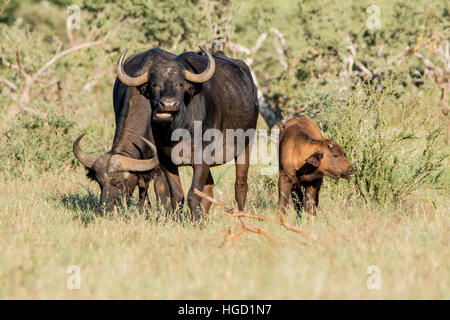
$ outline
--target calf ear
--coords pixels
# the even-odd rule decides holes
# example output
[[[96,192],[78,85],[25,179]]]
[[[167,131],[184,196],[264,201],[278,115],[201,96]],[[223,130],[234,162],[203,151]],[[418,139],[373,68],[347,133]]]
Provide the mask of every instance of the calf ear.
[[[318,168],[320,166],[320,162],[323,156],[323,153],[319,151],[314,153],[306,159],[306,162]]]

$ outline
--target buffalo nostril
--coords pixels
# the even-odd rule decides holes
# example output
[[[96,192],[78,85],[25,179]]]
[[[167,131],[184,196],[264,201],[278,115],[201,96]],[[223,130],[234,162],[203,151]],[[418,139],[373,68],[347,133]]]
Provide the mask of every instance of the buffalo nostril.
[[[172,108],[177,106],[178,105],[178,101],[176,99],[172,99],[170,98],[168,99],[161,99],[160,102],[161,106],[165,108]]]
[[[349,174],[353,174],[355,172],[355,168],[353,167],[352,167],[348,170]]]

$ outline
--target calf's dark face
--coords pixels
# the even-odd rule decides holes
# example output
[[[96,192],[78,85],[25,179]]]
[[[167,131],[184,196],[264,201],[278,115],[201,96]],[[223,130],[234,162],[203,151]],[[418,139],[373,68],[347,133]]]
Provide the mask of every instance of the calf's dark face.
[[[334,179],[342,178],[349,179],[355,170],[351,164],[346,157],[345,153],[341,147],[333,141],[328,139],[324,139],[320,144],[319,151],[316,152],[309,157],[305,160],[316,167],[318,171],[327,176]]]

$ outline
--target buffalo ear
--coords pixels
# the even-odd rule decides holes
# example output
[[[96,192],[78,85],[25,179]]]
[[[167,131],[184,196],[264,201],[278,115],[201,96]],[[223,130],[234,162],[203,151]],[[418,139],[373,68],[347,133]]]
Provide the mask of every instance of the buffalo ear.
[[[95,170],[88,168],[87,167],[88,171],[86,175],[90,180],[95,180],[96,176],[96,174]]]
[[[189,83],[185,85],[184,94],[184,101],[185,105],[188,105],[194,96],[201,92],[201,88],[202,88],[201,84],[193,83]]]
[[[314,153],[306,159],[306,162],[312,165],[317,168],[320,167],[320,162],[323,157],[323,153],[319,151]]]
[[[138,90],[140,94],[144,96],[145,98],[150,100],[151,98],[151,93],[150,84],[148,83],[137,87]]]

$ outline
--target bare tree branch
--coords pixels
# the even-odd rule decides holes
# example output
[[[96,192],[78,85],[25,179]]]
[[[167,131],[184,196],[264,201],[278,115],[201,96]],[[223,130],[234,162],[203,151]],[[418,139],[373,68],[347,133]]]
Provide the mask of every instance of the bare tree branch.
[[[20,72],[25,79],[28,77],[29,77],[29,75],[24,69],[22,66],[20,56],[18,49],[17,48],[15,52],[16,56],[16,59],[19,72]]]
[[[15,84],[8,80],[4,78],[0,78],[0,82],[4,84],[10,88],[13,92],[16,92],[17,90],[17,86]]]
[[[274,46],[278,54],[278,56],[279,62],[285,71],[287,71],[289,66],[288,65],[284,58],[284,57],[288,57],[288,54],[286,45],[286,41],[284,35],[277,29],[272,27],[271,29],[270,27],[270,32],[275,36],[274,39]]]
[[[268,35],[267,33],[264,33],[260,35],[257,40],[254,47],[251,50],[250,54],[253,55],[259,50],[266,39]]]
[[[262,46],[268,35],[267,33],[262,33],[258,38],[254,46],[250,49],[242,45],[231,42],[232,41],[228,42],[228,48],[232,53],[235,58],[237,52],[243,54],[247,56],[244,60],[249,67],[254,81],[257,88],[257,94],[259,105],[259,110],[264,119],[271,129],[277,122],[277,117],[273,110],[269,106],[269,105],[265,99],[262,91],[259,86],[257,78],[255,74],[252,70],[252,66],[254,59],[255,54],[259,51]],[[276,28],[271,28],[270,32],[280,39],[281,48],[277,41],[275,39],[274,44],[276,46],[276,50],[279,54],[279,60],[282,67],[286,70],[288,66],[287,65],[282,56],[280,56],[280,51],[283,55],[285,43],[284,36]]]
[[[78,45],[64,51],[63,51],[56,55],[45,64],[32,76],[33,80],[33,81],[38,77],[48,68],[58,60],[63,57],[76,51],[92,46],[100,45],[100,44],[104,43],[105,39],[102,39],[102,40],[91,42],[86,43]]]
[[[253,219],[261,221],[264,221],[279,225],[284,227],[288,230],[298,234],[304,238],[316,242],[321,245],[325,245],[324,244],[321,239],[314,235],[310,235],[298,228],[288,224],[281,210],[278,210],[280,221],[275,220],[267,217],[255,214],[250,214],[239,210],[230,206],[225,203],[206,194],[202,192],[197,189],[194,189],[194,193],[203,198],[211,202],[216,205],[223,207],[226,212],[228,216],[238,218],[242,229],[235,234],[230,236],[231,242],[232,242],[247,231],[254,233],[263,235],[272,241],[276,240],[272,235],[265,230],[261,228],[250,225],[246,222],[245,218]]]
[[[2,63],[9,68],[19,71],[24,78],[24,82],[22,88],[18,90],[16,86],[16,91],[21,91],[21,95],[18,101],[15,100],[23,110],[24,104],[30,103],[31,95],[31,89],[35,82],[39,81],[38,78],[50,67],[60,59],[67,55],[71,54],[77,51],[93,46],[100,45],[106,42],[109,37],[117,32],[124,23],[128,22],[128,20],[122,20],[112,32],[108,32],[103,39],[95,41],[88,42],[72,47],[59,53],[55,55],[33,74],[31,75],[26,72],[22,66],[19,50],[17,48],[15,52],[17,63],[16,65],[7,62],[1,55],[1,47],[0,50],[0,56]],[[12,43],[8,36],[3,32],[3,34],[8,41]],[[36,110],[34,113],[38,113]]]

